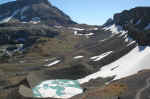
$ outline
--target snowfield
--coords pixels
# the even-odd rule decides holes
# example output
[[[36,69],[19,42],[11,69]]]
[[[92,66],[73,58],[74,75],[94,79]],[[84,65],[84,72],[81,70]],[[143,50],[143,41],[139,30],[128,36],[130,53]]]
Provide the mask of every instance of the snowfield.
[[[122,57],[114,62],[101,68],[98,72],[92,74],[85,77],[81,79],[78,79],[78,82],[79,80],[80,84],[82,84],[91,80],[92,79],[96,79],[100,77],[102,77],[102,78],[115,76],[115,78],[113,80],[121,79],[122,78],[135,74],[140,71],[142,70],[149,69],[150,69],[150,65],[149,67],[150,61],[149,62],[150,54],[150,47],[146,46],[137,46],[133,49],[127,54]]]
[[[98,61],[112,53],[114,51],[110,51],[105,53],[104,53],[98,56],[91,57],[90,59],[94,61]]]
[[[61,62],[61,60],[57,60],[55,61],[54,61],[49,64],[45,65],[45,67],[50,67],[57,64]]]

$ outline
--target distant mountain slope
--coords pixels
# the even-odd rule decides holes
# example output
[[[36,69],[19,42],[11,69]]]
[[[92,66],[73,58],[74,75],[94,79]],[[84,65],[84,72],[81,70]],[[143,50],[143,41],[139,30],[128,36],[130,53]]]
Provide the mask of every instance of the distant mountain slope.
[[[138,29],[149,30],[150,30],[150,7],[137,7],[129,10],[125,10],[119,13],[114,14],[114,15],[113,19],[108,19],[104,25],[105,26],[111,25],[114,24],[123,26],[127,24],[131,24],[135,25]]]
[[[114,17],[114,23],[118,25],[124,25],[129,23],[134,24],[140,29],[142,29],[149,30],[150,28],[148,28],[148,26],[150,23],[150,7],[138,7],[134,8],[130,10],[124,10],[123,12],[115,14]]]
[[[42,22],[52,25],[56,25],[54,24],[61,25],[73,24],[76,23],[72,21],[69,16],[68,16],[56,7],[52,6],[48,0],[19,0],[11,2],[10,2],[0,5],[0,23],[5,23],[13,19],[23,22],[31,22],[35,23]]]

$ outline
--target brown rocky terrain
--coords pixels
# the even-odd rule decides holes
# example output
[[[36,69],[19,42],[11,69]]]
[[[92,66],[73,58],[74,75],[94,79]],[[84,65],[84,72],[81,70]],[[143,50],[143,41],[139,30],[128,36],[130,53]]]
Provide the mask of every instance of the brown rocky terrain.
[[[134,43],[124,40],[128,38],[123,36],[127,34],[120,35],[118,32],[118,34],[113,34],[112,31],[106,30],[101,26],[95,26],[83,24],[78,24],[71,20],[70,17],[57,8],[50,4],[48,0],[19,0],[11,2],[0,5],[0,15],[4,15],[0,19],[0,99],[38,99],[34,97],[29,97],[33,95],[31,89],[42,81],[56,79],[63,79],[76,80],[99,71],[102,67],[113,62],[122,57],[132,50],[137,44],[142,45],[149,45],[149,30],[144,30],[144,26],[148,25],[149,19],[149,7],[140,7],[132,9],[128,11],[124,11],[114,16],[114,20],[109,19],[106,25],[110,25],[115,24],[121,26],[128,31],[129,36],[133,38],[136,42]],[[88,82],[80,85],[84,92],[81,94],[73,97],[70,99],[148,99],[149,95],[149,81],[150,71],[146,70],[131,76],[114,81],[112,81],[115,76],[104,78],[99,78],[91,80]],[[105,53],[112,50],[112,53],[101,59],[96,61],[92,60],[91,58]],[[140,19],[142,20],[139,25],[134,24]],[[14,16],[9,20],[5,20],[12,15]],[[134,18],[133,22],[126,22],[127,20],[131,20]],[[51,65],[53,63],[57,61],[58,63]],[[75,58],[78,56],[83,56],[79,58]],[[54,99],[52,98],[46,98],[49,99]]]

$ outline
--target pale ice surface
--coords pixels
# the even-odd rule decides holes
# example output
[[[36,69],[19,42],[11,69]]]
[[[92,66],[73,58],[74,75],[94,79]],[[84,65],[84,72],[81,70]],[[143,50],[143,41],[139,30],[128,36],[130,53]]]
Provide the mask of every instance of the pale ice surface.
[[[78,82],[77,81],[67,80],[61,81],[63,80],[48,80],[43,82],[37,86],[36,85],[36,89],[41,96],[38,97],[41,98],[41,97],[44,98],[50,97],[52,98],[67,99],[79,94],[83,93],[83,89],[81,89]],[[35,90],[34,88],[33,90]]]

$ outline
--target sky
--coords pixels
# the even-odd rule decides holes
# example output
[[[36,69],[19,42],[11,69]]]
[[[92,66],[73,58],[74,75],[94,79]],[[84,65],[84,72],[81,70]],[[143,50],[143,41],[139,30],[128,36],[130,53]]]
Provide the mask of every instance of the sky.
[[[93,25],[101,25],[106,22],[106,21],[108,18],[112,18],[115,13],[118,13],[124,10],[128,10],[135,7],[140,6],[150,6],[150,1],[148,0],[49,0],[52,4],[60,9],[72,18],[72,20],[73,20],[79,23],[83,23]],[[9,0],[0,0],[0,2],[7,2],[11,0]]]

